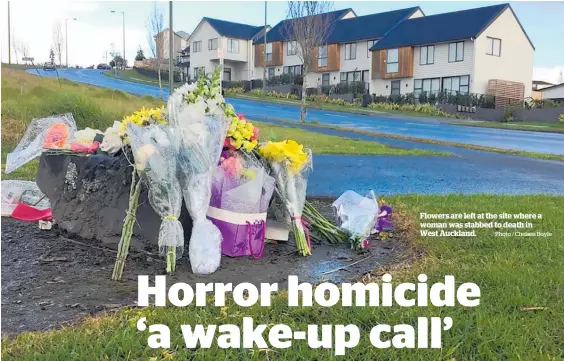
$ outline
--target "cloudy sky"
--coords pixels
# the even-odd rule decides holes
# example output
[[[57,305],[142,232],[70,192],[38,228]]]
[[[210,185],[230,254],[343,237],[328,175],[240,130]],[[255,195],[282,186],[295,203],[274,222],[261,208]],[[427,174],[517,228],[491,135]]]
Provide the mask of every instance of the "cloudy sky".
[[[128,61],[132,60],[138,48],[143,48],[146,54],[150,54],[147,38],[146,22],[154,5],[152,1],[100,1],[96,2],[84,1],[12,0],[10,4],[12,37],[20,44],[25,44],[36,61],[42,62],[47,60],[52,43],[52,34],[55,24],[60,23],[64,36],[66,20],[68,18],[68,50],[69,64],[77,64],[85,66],[105,62],[106,53],[113,49],[122,52],[122,16],[111,11],[125,12],[126,54]],[[562,46],[564,34],[564,2],[513,2],[512,6],[535,46],[534,79],[556,82],[560,71],[564,69],[564,46]],[[264,24],[264,1],[248,2],[174,1],[173,29],[191,33],[203,16],[256,25]],[[398,1],[378,2],[374,1],[358,2],[341,2],[337,1],[333,4],[335,9],[350,7],[354,9],[357,15],[361,15],[419,5],[427,15],[495,4],[500,2],[428,2]],[[270,25],[274,25],[286,16],[286,1],[269,1],[267,8],[267,20]],[[3,62],[8,61],[7,8],[7,1],[2,1],[0,28],[2,27],[1,53]],[[165,11],[166,28],[168,26],[168,2],[157,2]],[[12,49],[12,61],[16,57]]]

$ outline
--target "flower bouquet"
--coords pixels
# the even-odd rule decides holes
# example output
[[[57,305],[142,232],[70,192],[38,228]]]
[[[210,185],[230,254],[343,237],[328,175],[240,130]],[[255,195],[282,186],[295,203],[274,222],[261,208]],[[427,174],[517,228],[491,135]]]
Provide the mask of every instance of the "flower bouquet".
[[[187,207],[193,222],[193,226],[189,248],[190,263],[193,272],[199,274],[207,274],[212,273],[219,267],[221,256],[221,232],[206,217],[210,201],[212,176],[213,171],[217,165],[223,146],[230,120],[225,114],[224,109],[226,105],[219,91],[219,76],[220,72],[218,67],[210,79],[203,75],[199,77],[197,85],[186,85],[178,89],[168,99],[169,120],[173,130],[173,139],[177,153],[178,177]]]
[[[147,109],[143,109],[132,114],[126,117],[121,121],[114,121],[113,126],[107,129],[100,148],[112,155],[121,149],[130,141],[127,132],[128,129],[127,124],[134,124],[140,126],[149,126],[155,124],[166,124],[166,118],[164,114],[164,108],[157,108]],[[121,280],[123,272],[136,219],[136,213],[141,186],[140,178],[136,177],[137,171],[133,170],[132,176],[128,209],[125,217],[120,240],[118,247],[118,252],[112,276],[113,280]]]
[[[267,174],[266,170],[261,164],[259,160],[242,152],[223,151],[220,164],[214,171],[211,202],[208,212],[208,217],[220,230],[223,236],[222,245],[223,254],[234,257],[239,256],[251,255],[255,258],[261,258],[264,245],[264,239],[266,232],[266,214],[275,186],[275,180]]]
[[[292,140],[287,140],[279,142],[273,142],[269,141],[259,148],[259,154],[269,162],[273,175],[276,180],[276,191],[279,198],[283,201],[285,209],[291,220],[297,247],[300,254],[304,256],[311,255],[311,245],[309,239],[309,233],[305,227],[305,223],[302,216],[305,200],[308,176],[311,168],[311,151],[303,149],[303,146]]]

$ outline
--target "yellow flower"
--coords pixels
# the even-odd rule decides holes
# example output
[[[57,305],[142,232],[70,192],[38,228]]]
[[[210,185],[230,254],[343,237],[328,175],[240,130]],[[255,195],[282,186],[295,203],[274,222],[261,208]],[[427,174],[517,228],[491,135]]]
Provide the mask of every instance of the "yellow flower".
[[[303,146],[292,140],[288,140],[280,142],[268,142],[259,149],[260,154],[267,159],[273,162],[280,163],[287,162],[289,167],[292,172],[297,173],[301,171],[307,162],[308,158],[308,154],[303,150]]]
[[[250,180],[252,180],[256,177],[256,173],[254,170],[246,168],[241,171],[241,174],[245,177]]]
[[[242,143],[242,139],[230,139],[230,141],[231,145],[237,149],[239,149],[241,147]]]

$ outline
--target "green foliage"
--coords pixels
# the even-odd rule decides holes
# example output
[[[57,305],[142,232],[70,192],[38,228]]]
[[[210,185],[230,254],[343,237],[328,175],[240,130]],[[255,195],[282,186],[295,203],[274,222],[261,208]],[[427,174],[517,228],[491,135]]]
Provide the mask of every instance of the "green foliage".
[[[560,123],[564,123],[564,114],[559,114],[559,118],[558,118]]]
[[[141,61],[146,59],[146,56],[145,58],[144,53],[142,49],[140,48],[139,48],[136,55],[135,60],[137,61]]]
[[[241,94],[245,92],[245,90],[243,88],[239,87],[234,87],[232,88],[226,88],[225,91],[226,93]]]

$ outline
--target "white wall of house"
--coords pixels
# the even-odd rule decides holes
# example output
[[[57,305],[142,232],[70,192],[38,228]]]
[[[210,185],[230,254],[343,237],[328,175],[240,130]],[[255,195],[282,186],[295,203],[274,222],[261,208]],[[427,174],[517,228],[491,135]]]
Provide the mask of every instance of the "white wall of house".
[[[540,92],[542,92],[542,99],[564,99],[564,85],[560,85],[558,86],[554,86],[547,89],[544,89]]]
[[[348,12],[340,19],[347,19],[356,17],[355,13],[352,10]]]
[[[355,59],[346,60],[346,43],[340,44],[340,72],[360,71],[369,70],[371,65],[369,55],[367,50],[368,46],[368,42],[365,40],[361,41],[355,42],[356,46],[356,54]]]
[[[370,94],[383,95],[387,96],[391,95],[391,82],[396,80],[400,80],[400,94],[405,94],[413,92],[413,78],[402,78],[398,79],[378,79],[370,81]]]
[[[470,75],[470,92],[474,92],[473,83],[474,45],[472,41],[466,40],[464,43],[464,54],[463,61],[453,62],[449,62],[448,54],[449,52],[449,43],[434,44],[434,64],[429,64],[421,65],[420,57],[421,53],[421,47],[419,46],[414,47],[414,74],[413,79],[441,78],[445,77],[454,76]]]
[[[423,12],[419,9],[417,11],[412,14],[409,18],[410,19],[418,18],[420,17],[424,17],[424,16]]]
[[[488,27],[482,32],[475,41],[475,71],[473,91],[479,93],[486,93],[489,79],[499,79],[523,83],[525,87],[525,97],[530,97],[532,89],[533,64],[534,50],[520,26],[512,11],[508,8]],[[501,39],[501,49],[500,56],[487,55],[489,42],[487,37]]]
[[[212,72],[218,64],[217,60],[213,61],[211,59],[217,59],[217,50],[208,50],[208,39],[218,38],[218,43],[221,37],[217,31],[206,21],[203,21],[195,31],[194,31],[189,39],[190,43],[190,67],[193,74],[194,70],[191,69],[205,67],[206,73]],[[201,51],[195,53],[195,48],[194,43],[200,41],[201,41]]]

